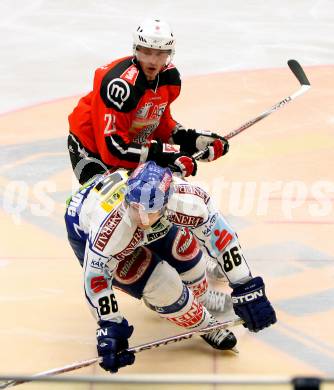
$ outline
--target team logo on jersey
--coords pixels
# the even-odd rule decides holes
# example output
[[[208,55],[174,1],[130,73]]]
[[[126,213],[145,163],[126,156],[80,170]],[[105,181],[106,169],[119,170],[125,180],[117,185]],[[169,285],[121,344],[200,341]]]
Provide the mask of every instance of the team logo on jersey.
[[[153,105],[153,103],[151,102],[146,102],[144,106],[139,109],[138,110],[136,113],[136,117],[142,119],[147,118],[150,109]]]
[[[140,247],[124,260],[119,262],[115,275],[115,279],[121,283],[127,285],[133,284],[139,280],[145,272],[151,263],[152,255],[150,251],[144,247]]]
[[[96,294],[108,288],[108,282],[105,278],[104,276],[96,276],[98,277],[93,277],[90,282],[90,287],[92,291]]]
[[[215,229],[214,231],[214,235],[219,238],[215,241],[215,245],[219,252],[222,252],[224,248],[226,248],[229,243],[233,240],[233,236],[226,230],[224,229],[220,231],[219,229]]]
[[[130,67],[126,69],[120,77],[122,79],[123,79],[127,80],[130,84],[134,85],[138,76],[139,72],[138,68],[134,65],[131,65]]]
[[[195,258],[198,254],[200,250],[197,242],[194,237],[190,232],[189,229],[183,229],[182,227],[175,237],[172,248],[172,253],[174,258],[181,261],[187,261]]]
[[[123,106],[125,101],[129,98],[130,94],[130,88],[127,82],[120,78],[115,78],[108,83],[107,88],[107,96],[110,102],[114,104],[117,108],[122,109]]]

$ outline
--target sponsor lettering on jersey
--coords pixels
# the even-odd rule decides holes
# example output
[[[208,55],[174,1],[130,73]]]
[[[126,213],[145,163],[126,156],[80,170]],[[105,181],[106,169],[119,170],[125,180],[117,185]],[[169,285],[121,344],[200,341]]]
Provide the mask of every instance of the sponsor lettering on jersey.
[[[107,218],[104,223],[101,227],[99,233],[96,238],[94,243],[93,246],[99,250],[102,251],[104,250],[112,235],[114,231],[121,221],[122,220],[122,216],[118,210],[116,210],[110,214]]]
[[[70,216],[75,217],[82,204],[82,200],[83,201],[85,197],[85,193],[87,192],[87,188],[83,188],[80,192],[76,193],[69,199],[69,203],[67,209],[67,214]]]
[[[163,147],[163,152],[168,153],[178,153],[179,151],[179,147],[178,145],[166,144],[164,142]]]
[[[121,79],[125,79],[127,81],[131,84],[134,85],[137,79],[139,73],[139,69],[134,65],[132,65],[124,71],[120,77]]]
[[[137,228],[131,240],[127,246],[127,247],[122,250],[122,251],[115,255],[114,256],[117,260],[121,261],[131,254],[141,241],[143,241],[143,232],[141,229]]]
[[[99,260],[93,259],[92,259],[90,263],[90,266],[93,268],[102,270],[105,266],[105,262],[103,260],[97,259]]]
[[[140,120],[145,119],[154,120],[158,120],[163,114],[168,103],[166,102],[159,104],[155,104],[150,101],[146,102],[144,106],[140,107],[137,111],[135,117]],[[142,122],[138,121],[136,122],[140,123]]]
[[[188,215],[178,212],[172,212],[170,211],[168,215],[168,220],[178,225],[184,226],[195,227],[196,227],[203,223],[204,218],[197,216],[192,216]]]
[[[159,119],[163,114],[167,105],[167,102],[156,105],[155,104],[149,118],[152,119]]]
[[[166,235],[170,229],[170,226],[168,226],[163,229],[163,230],[157,232],[147,233],[146,237],[148,242],[149,243],[150,243]]]
[[[203,228],[202,232],[205,237],[206,235],[206,237],[211,235],[213,227],[215,226],[218,214],[216,213],[210,217],[210,218],[208,222],[206,222]]]
[[[176,192],[182,194],[190,194],[199,197],[204,200],[205,204],[206,204],[209,202],[210,198],[210,196],[204,191],[200,188],[195,186],[184,184],[178,184],[176,187]]]
[[[145,242],[150,243],[166,235],[169,231],[172,226],[172,224],[164,217],[162,217],[149,228],[151,229],[147,229],[145,232],[146,237]]]
[[[155,131],[159,124],[159,122],[155,122],[157,123],[151,124],[141,129],[139,133],[133,138],[133,142],[141,143],[145,144],[150,135]]]

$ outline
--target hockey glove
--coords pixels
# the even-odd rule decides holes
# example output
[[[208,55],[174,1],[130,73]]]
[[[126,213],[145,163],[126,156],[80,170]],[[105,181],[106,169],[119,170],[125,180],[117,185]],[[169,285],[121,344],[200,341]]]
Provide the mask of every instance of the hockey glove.
[[[162,167],[169,167],[172,171],[181,173],[183,177],[190,176],[190,175],[195,176],[197,169],[197,164],[195,159],[185,153],[179,152],[177,148],[173,145],[163,143],[159,140],[156,142],[152,142],[148,153],[147,160],[155,161],[159,165]]]
[[[246,283],[235,287],[231,295],[234,311],[239,317],[245,321],[244,326],[253,332],[257,332],[273,324],[277,321],[275,312],[271,304],[265,294],[265,286],[261,277],[255,277]]]
[[[228,153],[229,148],[229,144],[227,140],[223,137],[215,133],[208,131],[189,129],[187,130],[180,125],[178,125],[172,137],[174,142],[179,145],[181,150],[191,155],[199,151],[206,151],[200,159],[202,161],[212,161]]]
[[[97,346],[98,356],[104,358],[100,364],[100,365],[104,370],[116,373],[118,369],[127,365],[131,365],[135,362],[135,357],[134,353],[125,351],[129,346],[128,341],[133,332],[133,326],[129,326],[127,320],[123,319],[123,322],[119,323],[108,321],[99,321],[100,328],[97,331]]]
[[[204,153],[199,160],[204,161],[209,161],[207,162],[213,161],[224,155],[228,152],[229,148],[229,144],[227,140],[217,139],[216,139],[205,148],[205,152]]]

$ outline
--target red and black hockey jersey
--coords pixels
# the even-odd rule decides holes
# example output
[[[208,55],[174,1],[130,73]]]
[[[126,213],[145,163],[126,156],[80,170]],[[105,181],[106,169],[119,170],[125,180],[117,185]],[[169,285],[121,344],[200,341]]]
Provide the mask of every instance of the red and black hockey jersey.
[[[181,85],[180,74],[172,63],[161,71],[154,82],[148,82],[142,70],[133,57],[125,57],[97,69],[95,73],[93,91],[81,98],[77,106],[69,116],[70,132],[74,134],[88,150],[100,156],[102,161],[107,165],[131,168],[137,166],[141,158],[143,144],[147,145],[152,139],[160,139],[167,144],[176,123],[170,112],[170,104],[179,96]]]

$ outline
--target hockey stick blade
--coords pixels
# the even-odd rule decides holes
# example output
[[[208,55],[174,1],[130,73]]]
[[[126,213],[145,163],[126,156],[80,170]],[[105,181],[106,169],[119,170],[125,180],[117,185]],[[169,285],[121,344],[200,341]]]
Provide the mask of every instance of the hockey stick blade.
[[[309,85],[310,87],[310,83],[303,69],[299,63],[295,60],[293,59],[291,59],[288,61],[288,65],[291,70],[294,74],[295,76],[298,80],[301,85]]]
[[[204,334],[218,329],[224,329],[242,324],[245,322],[238,317],[232,320],[215,324],[200,330],[195,330],[147,343],[132,347],[127,350],[136,353],[155,348],[184,340],[189,339],[196,335]],[[56,375],[76,370],[85,367],[89,366],[98,362],[99,364],[103,358],[97,357],[91,359],[83,361],[73,363],[60,368],[56,368],[33,375],[30,379],[19,380],[15,379],[10,380],[6,382],[0,384],[0,389],[3,389],[16,386],[25,383],[33,381],[34,377],[39,378],[46,376]]]

